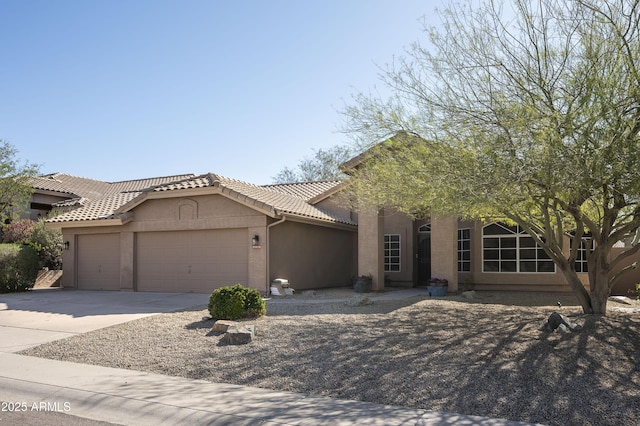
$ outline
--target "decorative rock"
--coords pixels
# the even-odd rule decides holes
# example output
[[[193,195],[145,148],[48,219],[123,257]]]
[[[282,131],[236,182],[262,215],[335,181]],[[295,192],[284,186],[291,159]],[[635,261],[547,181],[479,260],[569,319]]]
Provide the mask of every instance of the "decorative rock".
[[[236,327],[238,326],[238,323],[234,321],[226,320],[217,320],[213,325],[211,332],[227,332],[229,328]]]
[[[625,296],[610,296],[608,299],[611,301],[613,301],[624,304],[631,305],[633,304],[633,301],[629,298]]]
[[[355,295],[348,299],[345,303],[345,305],[352,307],[371,305],[375,302],[369,298],[370,297],[359,295]]]
[[[471,290],[473,291],[465,291],[461,294],[464,298],[469,299],[474,299],[476,294],[475,291]]]
[[[221,339],[221,343],[232,345],[237,345],[250,343],[253,338],[255,330],[255,325],[243,325],[245,326],[230,327]]]
[[[578,331],[582,329],[580,325],[570,322],[569,318],[566,317],[554,311],[549,317],[545,324],[540,327],[540,330],[545,331],[555,331],[568,333],[572,331]]]

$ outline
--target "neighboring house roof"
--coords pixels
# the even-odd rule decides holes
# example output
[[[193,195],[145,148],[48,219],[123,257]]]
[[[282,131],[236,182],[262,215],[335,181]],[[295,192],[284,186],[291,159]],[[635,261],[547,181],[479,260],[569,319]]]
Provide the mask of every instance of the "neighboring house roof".
[[[179,180],[194,176],[193,174],[187,174],[117,182],[106,182],[94,179],[85,178],[62,173],[55,173],[51,174],[30,178],[29,182],[34,189],[44,191],[52,191],[60,193],[62,195],[67,195],[72,199],[84,199],[84,201],[94,201],[109,195],[127,191],[140,190],[156,185]]]
[[[305,184],[277,185],[260,186],[210,173],[198,176],[190,175],[178,180],[160,183],[163,180],[145,179],[144,183],[157,183],[141,190],[131,190],[135,185],[123,185],[119,188],[124,191],[91,202],[77,209],[49,219],[49,223],[61,223],[95,221],[109,221],[104,224],[112,224],[114,220],[124,224],[132,217],[131,210],[146,200],[165,197],[164,193],[203,189],[207,188],[212,192],[203,193],[220,193],[263,212],[273,217],[286,216],[312,219],[310,220],[355,226],[355,222],[351,219],[315,206],[307,202],[311,198],[330,190],[341,182],[313,182]]]

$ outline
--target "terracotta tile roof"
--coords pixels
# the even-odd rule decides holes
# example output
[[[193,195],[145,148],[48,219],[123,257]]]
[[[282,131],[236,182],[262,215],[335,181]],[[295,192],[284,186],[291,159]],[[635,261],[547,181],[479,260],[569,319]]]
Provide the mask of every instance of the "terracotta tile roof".
[[[76,198],[80,197],[91,201],[100,199],[108,195],[130,191],[139,191],[157,185],[182,180],[195,175],[189,174],[170,176],[115,182],[111,183],[97,180],[60,173],[55,173],[38,177],[30,178],[29,182],[34,189],[53,191],[65,194],[69,194]]]
[[[77,198],[73,198],[57,202],[52,204],[52,207],[55,208],[71,207],[76,206],[82,206],[88,203],[90,200],[87,199],[83,197],[75,197]]]
[[[49,175],[45,176],[29,177],[27,181],[31,187],[37,190],[52,191],[70,195],[77,195],[67,189],[63,183],[59,180]]]
[[[152,187],[165,184],[172,182],[180,181],[196,176],[193,174],[185,174],[181,175],[177,175],[134,180],[115,182],[111,183],[111,193],[133,191],[140,191]]]
[[[277,192],[292,195],[305,200],[308,201],[326,192],[331,190],[340,184],[342,181],[337,180],[335,181],[324,181],[308,182],[284,184],[268,185],[262,186],[263,188]]]
[[[108,196],[104,198],[90,202],[82,207],[62,214],[49,219],[46,221],[53,223],[102,220],[122,218],[127,214],[115,214],[114,212],[120,207],[140,195],[142,192],[125,192]]]
[[[223,177],[210,173],[205,175],[195,176],[188,176],[181,180],[164,183],[146,188],[140,191],[122,192],[91,202],[76,210],[62,214],[49,220],[56,223],[65,222],[108,219],[114,219],[127,214],[128,209],[135,207],[137,200],[146,193],[173,191],[202,188],[217,188],[223,193],[241,202],[275,215],[287,215],[307,218],[320,221],[352,225],[357,225],[351,219],[320,208],[308,203],[309,198],[330,189],[340,182],[327,182],[300,184],[294,189],[284,190],[285,185],[279,185],[263,187],[238,180]]]

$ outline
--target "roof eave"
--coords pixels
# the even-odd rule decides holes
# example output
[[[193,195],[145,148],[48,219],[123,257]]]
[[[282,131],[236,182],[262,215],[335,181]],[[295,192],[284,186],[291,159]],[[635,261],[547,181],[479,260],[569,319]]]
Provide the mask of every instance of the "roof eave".
[[[310,224],[318,226],[322,226],[352,231],[357,231],[357,224],[350,224],[338,221],[324,219],[301,215],[289,212],[278,212],[281,216],[286,217],[288,221]]]
[[[133,213],[128,214],[122,214],[115,218],[103,219],[82,220],[70,221],[46,222],[45,226],[49,228],[75,228],[92,227],[115,226],[125,225],[133,220]]]

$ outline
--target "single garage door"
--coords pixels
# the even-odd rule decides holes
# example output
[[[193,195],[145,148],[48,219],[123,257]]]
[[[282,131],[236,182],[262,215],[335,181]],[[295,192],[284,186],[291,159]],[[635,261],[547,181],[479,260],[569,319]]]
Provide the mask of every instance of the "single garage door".
[[[120,290],[120,234],[92,234],[90,235],[78,235],[77,240],[77,285],[78,289],[87,290]]]
[[[241,283],[247,286],[248,276],[248,245],[246,228],[217,230],[155,232],[138,233],[136,242],[137,264],[137,291],[188,292],[209,293],[219,287]]]

